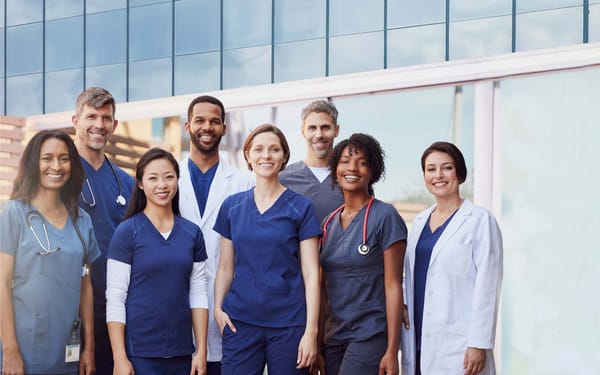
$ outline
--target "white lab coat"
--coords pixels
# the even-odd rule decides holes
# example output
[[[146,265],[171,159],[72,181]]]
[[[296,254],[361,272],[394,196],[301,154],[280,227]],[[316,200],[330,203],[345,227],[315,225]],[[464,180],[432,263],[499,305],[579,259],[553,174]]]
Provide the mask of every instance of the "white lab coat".
[[[421,358],[421,370],[423,375],[450,374],[464,374],[463,364],[465,351],[469,347],[486,349],[486,366],[480,374],[485,375],[495,374],[493,351],[503,268],[502,241],[501,233],[493,216],[486,210],[465,199],[460,207],[445,229],[433,249],[427,274],[422,331]],[[413,322],[414,296],[413,276],[415,261],[415,249],[423,228],[427,223],[434,206],[419,214],[415,219],[408,239],[405,260],[405,301],[407,305],[411,324],[408,330],[402,327],[402,375],[415,375],[415,334]]]
[[[245,173],[230,166],[221,159],[210,187],[204,214],[201,218],[193,186],[191,182],[188,166],[188,157],[180,163],[179,196],[179,205],[182,216],[198,225],[202,231],[206,247],[207,257],[205,269],[208,289],[209,315],[207,361],[214,362],[221,361],[222,354],[220,330],[213,317],[214,305],[214,284],[220,252],[220,236],[213,228],[221,205],[225,198],[235,193],[248,190],[254,186],[254,180],[250,173]]]

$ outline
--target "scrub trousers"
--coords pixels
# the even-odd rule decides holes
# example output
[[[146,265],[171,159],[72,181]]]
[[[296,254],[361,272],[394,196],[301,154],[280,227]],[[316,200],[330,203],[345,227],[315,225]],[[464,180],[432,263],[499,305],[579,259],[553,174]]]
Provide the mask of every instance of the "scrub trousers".
[[[136,374],[151,375],[175,375],[190,374],[191,368],[192,356],[183,356],[164,358],[158,358],[136,357],[131,356],[129,359],[133,367]]]
[[[234,320],[233,323],[237,330],[234,334],[228,326],[223,329],[221,370],[223,375],[262,375],[266,364],[268,368],[269,374],[282,375],[305,375],[309,374],[309,368],[297,369],[297,363],[298,347],[305,330],[305,326],[299,326],[279,328],[260,327]]]
[[[380,361],[385,353],[387,346],[387,337],[385,333],[381,333],[368,340],[356,342],[351,341],[346,343],[333,345],[325,343],[324,352],[326,372],[329,375],[365,375],[378,374]]]

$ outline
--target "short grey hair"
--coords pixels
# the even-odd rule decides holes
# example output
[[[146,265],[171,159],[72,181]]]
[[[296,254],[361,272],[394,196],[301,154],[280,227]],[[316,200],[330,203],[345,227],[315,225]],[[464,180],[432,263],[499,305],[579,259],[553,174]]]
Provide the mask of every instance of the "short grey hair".
[[[106,105],[112,105],[112,114],[114,119],[115,111],[116,111],[115,100],[111,93],[107,90],[103,88],[99,87],[90,87],[81,93],[78,97],[76,101],[75,112],[77,116],[82,114],[84,105],[88,105],[96,109],[100,108]]]
[[[335,106],[332,102],[324,100],[316,100],[308,104],[302,111],[301,116],[303,123],[310,113],[326,113],[332,118],[334,125],[337,125],[338,112]]]

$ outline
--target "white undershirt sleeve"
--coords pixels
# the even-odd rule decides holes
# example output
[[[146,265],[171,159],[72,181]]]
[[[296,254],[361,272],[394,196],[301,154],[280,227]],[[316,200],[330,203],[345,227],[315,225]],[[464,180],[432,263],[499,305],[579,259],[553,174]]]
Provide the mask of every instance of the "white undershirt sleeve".
[[[194,262],[192,272],[190,278],[190,284],[189,299],[191,308],[204,308],[208,309],[208,300],[207,281],[205,272],[206,262],[202,261],[203,262]]]
[[[127,299],[129,285],[130,281],[131,265],[126,263],[109,258],[107,261],[107,287],[105,295],[106,295],[106,318],[107,322],[120,322],[124,324],[126,323],[126,312],[125,303]]]

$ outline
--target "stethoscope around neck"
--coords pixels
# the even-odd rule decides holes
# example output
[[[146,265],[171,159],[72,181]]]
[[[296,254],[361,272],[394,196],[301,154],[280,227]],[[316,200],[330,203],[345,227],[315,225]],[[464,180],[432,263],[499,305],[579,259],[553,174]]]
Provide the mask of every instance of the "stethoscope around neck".
[[[30,208],[25,217],[26,222],[41,250],[35,253],[38,255],[42,255],[42,256],[59,252],[61,250],[60,246],[53,248],[51,246],[48,232],[46,222],[43,215],[37,210]],[[83,276],[90,272],[85,263],[87,259],[88,249],[83,237],[75,220],[73,220],[73,226],[82,245],[83,251],[82,265],[83,267]],[[45,239],[45,245],[42,241],[33,227],[33,220],[37,217],[41,223]]]
[[[366,256],[370,251],[370,246],[366,243],[367,233],[367,228],[368,220],[370,209],[374,200],[374,196],[371,196],[368,203],[363,221],[363,230],[362,243],[359,244],[357,250],[360,255]],[[321,244],[323,244],[325,240],[327,233],[327,229],[328,225],[335,215],[342,210],[346,206],[343,204],[330,214],[324,223],[323,230],[323,234],[321,238]]]
[[[108,158],[104,154],[104,157],[109,166],[116,181],[118,186],[118,194],[116,198],[116,204],[119,206],[125,206],[127,202],[123,194],[122,184],[120,179],[113,165]],[[91,185],[88,178],[86,176],[85,183],[90,193],[91,201],[88,201],[85,197],[83,189],[80,194],[83,203],[89,207],[96,207],[96,201],[94,193]]]

